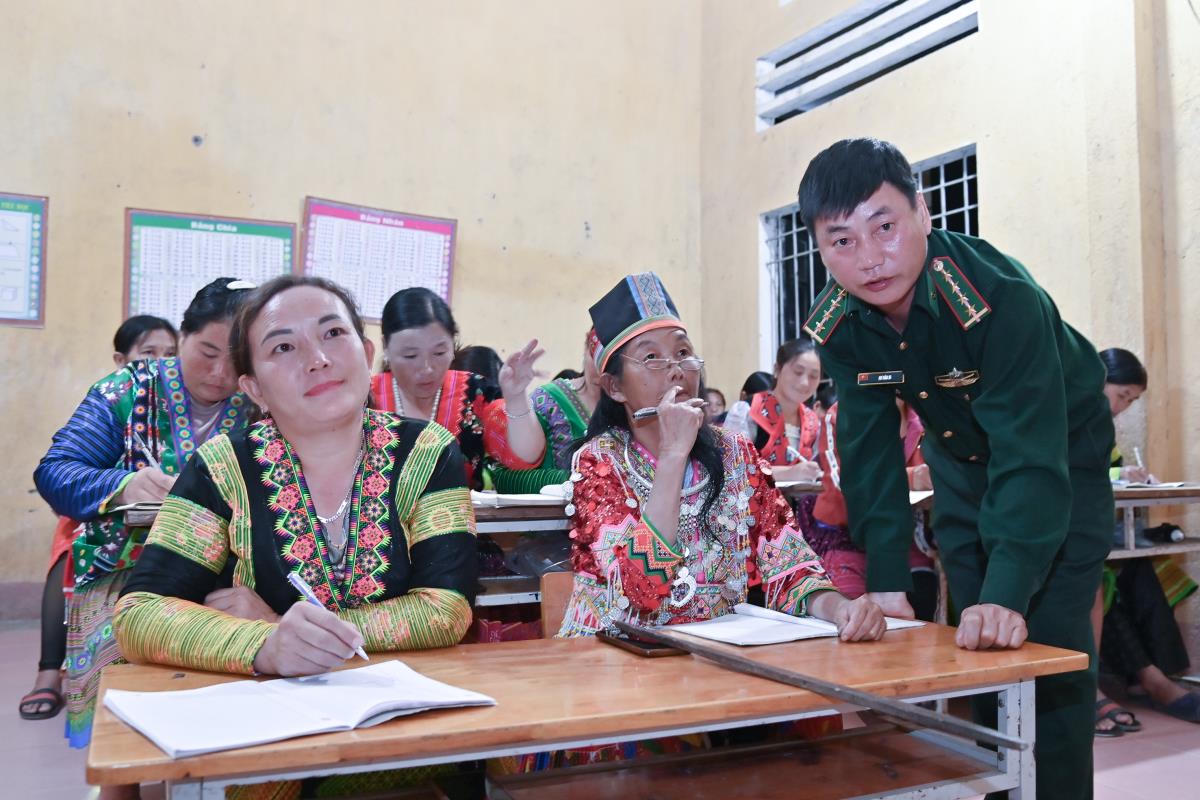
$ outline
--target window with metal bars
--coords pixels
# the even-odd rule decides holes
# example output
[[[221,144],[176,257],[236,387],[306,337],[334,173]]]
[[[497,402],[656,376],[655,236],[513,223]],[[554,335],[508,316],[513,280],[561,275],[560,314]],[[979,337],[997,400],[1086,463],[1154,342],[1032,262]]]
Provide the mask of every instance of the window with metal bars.
[[[774,346],[802,335],[801,328],[808,315],[814,299],[826,284],[828,277],[815,241],[801,221],[797,203],[762,215],[767,273],[770,277],[773,308]],[[912,165],[935,227],[975,236],[979,236],[977,177],[975,146],[970,145]]]

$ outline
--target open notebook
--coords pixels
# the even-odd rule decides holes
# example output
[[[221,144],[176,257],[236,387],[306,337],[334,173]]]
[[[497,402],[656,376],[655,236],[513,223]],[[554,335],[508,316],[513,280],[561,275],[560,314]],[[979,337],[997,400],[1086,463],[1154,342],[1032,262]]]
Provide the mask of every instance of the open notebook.
[[[173,758],[209,753],[309,735],[375,725],[395,717],[431,709],[468,706],[495,705],[495,700],[485,695],[451,686],[421,675],[397,660],[367,666],[299,678],[276,679],[262,682],[244,680],[191,690],[156,692],[110,690],[105,693],[104,705]]]
[[[744,646],[774,644],[812,638],[837,636],[837,627],[832,623],[812,617],[797,617],[741,602],[734,607],[734,613],[695,623],[688,623],[670,626],[670,630],[722,642]],[[923,626],[923,622],[890,618],[886,619],[888,631]]]

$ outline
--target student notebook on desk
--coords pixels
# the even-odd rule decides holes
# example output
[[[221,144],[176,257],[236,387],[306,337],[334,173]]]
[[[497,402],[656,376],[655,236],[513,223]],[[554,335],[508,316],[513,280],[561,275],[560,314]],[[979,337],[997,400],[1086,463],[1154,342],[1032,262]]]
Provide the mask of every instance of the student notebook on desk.
[[[160,692],[110,690],[105,693],[104,705],[173,758],[216,752],[309,735],[372,726],[400,716],[438,708],[496,705],[491,697],[445,684],[417,673],[402,662],[394,660],[374,665],[298,678],[287,678],[264,681],[243,680],[191,690]]]
[[[746,603],[738,603],[734,608],[734,613],[699,622],[671,625],[669,631],[685,633],[703,638],[741,646],[776,644],[806,639],[837,636],[837,625],[812,617],[797,617]],[[888,631],[923,626],[921,621],[895,619],[888,617],[886,621]]]

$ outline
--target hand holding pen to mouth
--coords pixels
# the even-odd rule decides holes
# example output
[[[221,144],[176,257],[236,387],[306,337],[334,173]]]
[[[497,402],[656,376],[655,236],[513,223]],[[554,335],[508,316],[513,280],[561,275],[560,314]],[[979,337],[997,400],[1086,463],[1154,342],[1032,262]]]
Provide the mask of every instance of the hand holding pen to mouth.
[[[662,458],[662,451],[684,455],[689,454],[705,418],[703,408],[705,401],[699,398],[690,398],[682,402],[676,402],[675,397],[684,389],[677,385],[673,385],[665,393],[657,406],[639,409],[632,414],[634,421],[653,424],[656,419],[659,430],[660,452],[658,458]]]

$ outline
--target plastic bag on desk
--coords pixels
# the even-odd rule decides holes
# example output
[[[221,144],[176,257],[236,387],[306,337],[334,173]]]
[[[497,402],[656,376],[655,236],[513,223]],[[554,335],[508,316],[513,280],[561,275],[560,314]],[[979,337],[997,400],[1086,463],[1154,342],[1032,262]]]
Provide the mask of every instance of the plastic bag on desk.
[[[515,546],[510,550],[505,559],[508,569],[518,574],[538,578],[547,572],[569,570],[570,540],[565,532],[549,532],[544,534],[523,536]]]

